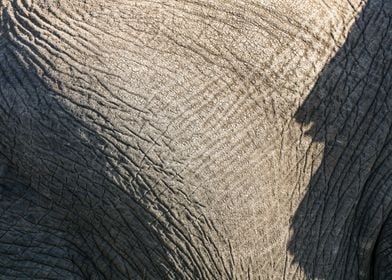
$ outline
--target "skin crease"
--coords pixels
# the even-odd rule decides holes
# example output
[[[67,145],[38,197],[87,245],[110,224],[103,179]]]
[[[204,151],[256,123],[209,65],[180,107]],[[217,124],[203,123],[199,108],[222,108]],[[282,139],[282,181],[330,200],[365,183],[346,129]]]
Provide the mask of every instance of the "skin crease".
[[[391,274],[391,178],[391,68],[392,7],[388,1],[233,1],[54,1],[0,0],[0,256],[0,275],[10,279],[385,279]]]

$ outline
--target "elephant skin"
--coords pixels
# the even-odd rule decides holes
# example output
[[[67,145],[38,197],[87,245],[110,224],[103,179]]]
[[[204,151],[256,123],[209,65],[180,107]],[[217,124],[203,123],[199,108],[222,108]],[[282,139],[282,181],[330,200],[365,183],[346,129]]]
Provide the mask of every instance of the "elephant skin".
[[[311,1],[227,0],[86,1],[64,0],[0,0],[0,279],[389,279],[392,274],[392,114],[392,2],[388,0]]]

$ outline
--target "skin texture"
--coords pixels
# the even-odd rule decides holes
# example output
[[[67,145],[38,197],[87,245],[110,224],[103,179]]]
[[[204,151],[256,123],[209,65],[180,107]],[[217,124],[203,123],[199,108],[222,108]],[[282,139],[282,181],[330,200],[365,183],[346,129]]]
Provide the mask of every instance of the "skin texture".
[[[302,265],[307,275],[312,277],[334,279],[346,278],[359,279],[368,279],[371,266],[375,265],[376,279],[387,279],[390,272],[389,247],[384,242],[390,242],[388,217],[391,210],[391,174],[392,128],[391,109],[392,102],[391,89],[391,46],[392,41],[391,22],[392,5],[385,2],[369,1],[363,10],[341,49],[324,69],[316,84],[297,113],[295,118],[302,123],[313,123],[312,127],[307,133],[316,141],[324,142],[323,160],[310,181],[307,193],[297,209],[292,222],[293,237],[289,244],[289,249],[294,255],[297,262]]]
[[[392,4],[387,0],[351,1],[124,1],[54,1],[0,0],[0,274],[9,279],[385,279],[392,273],[391,167],[392,163],[391,124]]]
[[[313,123],[312,127],[307,133],[316,141],[324,142],[323,160],[310,181],[306,195],[297,209],[292,222],[293,237],[289,244],[289,248],[308,276],[324,279],[368,279],[371,266],[375,265],[376,279],[387,279],[391,273],[389,251],[391,247],[383,242],[390,243],[390,222],[388,217],[391,210],[391,174],[392,128],[391,107],[392,103],[391,86],[392,69],[391,58],[392,33],[391,28],[392,5],[386,2],[369,1],[363,10],[341,49],[323,70],[319,79],[303,104],[297,112],[296,119],[302,123]]]

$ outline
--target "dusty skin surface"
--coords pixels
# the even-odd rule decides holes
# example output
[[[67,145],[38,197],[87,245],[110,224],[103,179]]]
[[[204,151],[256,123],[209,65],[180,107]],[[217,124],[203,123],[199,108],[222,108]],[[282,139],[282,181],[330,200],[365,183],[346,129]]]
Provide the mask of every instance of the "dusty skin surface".
[[[0,273],[12,279],[25,279],[31,275],[39,279],[366,279],[371,271],[369,258],[385,214],[377,216],[375,230],[358,241],[355,248],[343,241],[352,230],[345,221],[356,221],[349,212],[361,198],[350,192],[336,193],[334,206],[320,213],[316,210],[329,205],[325,196],[314,200],[321,206],[304,206],[303,201],[312,201],[314,195],[306,196],[316,177],[337,178],[346,171],[332,175],[319,166],[331,166],[325,155],[327,141],[350,142],[335,137],[338,132],[325,131],[320,140],[314,131],[327,116],[320,113],[313,118],[299,113],[317,85],[323,70],[344,45],[366,5],[375,11],[386,10],[371,18],[378,28],[364,32],[379,41],[378,30],[386,30],[381,40],[390,40],[391,33],[384,28],[391,11],[390,4],[379,1],[233,1],[181,1],[50,1],[0,0],[0,160],[1,166]],[[375,143],[352,146],[352,150],[361,149],[370,156],[354,164],[359,167],[350,178],[365,176],[357,184],[357,194],[362,192],[373,162],[381,161],[377,148],[390,136],[381,125],[380,138],[375,137]],[[327,227],[302,209],[316,209],[314,213],[327,222],[340,221]],[[374,78],[374,87],[390,82],[390,74],[384,74],[385,79]],[[356,80],[347,79],[347,92],[356,92]],[[373,75],[359,67],[353,75],[361,78]],[[343,162],[348,166],[355,161],[355,156],[345,155]],[[384,63],[390,65],[390,50],[384,50]],[[388,214],[389,201],[378,202]],[[389,123],[390,114],[380,107]],[[346,193],[349,202],[339,203]],[[369,58],[376,56],[369,47]],[[335,96],[338,101],[343,99],[344,94]],[[375,69],[374,77],[383,77]],[[388,105],[389,99],[377,102]],[[340,108],[332,102],[325,105]],[[348,58],[342,69],[351,63]],[[356,122],[347,124],[356,129]]]

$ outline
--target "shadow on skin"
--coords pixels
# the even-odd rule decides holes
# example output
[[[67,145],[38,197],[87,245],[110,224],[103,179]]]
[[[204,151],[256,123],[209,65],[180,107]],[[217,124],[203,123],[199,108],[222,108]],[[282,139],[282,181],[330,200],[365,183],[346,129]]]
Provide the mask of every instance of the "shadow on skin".
[[[296,113],[296,121],[302,124],[312,124],[311,128],[306,134],[316,141],[325,143],[323,159],[318,169],[310,180],[306,194],[297,209],[291,223],[292,235],[288,245],[289,252],[293,255],[294,261],[309,278],[326,279],[367,279],[371,277],[382,278],[387,276],[388,271],[379,267],[385,267],[387,259],[377,256],[381,245],[387,237],[388,230],[382,227],[386,222],[392,206],[392,137],[391,133],[392,117],[392,1],[370,0],[365,6],[340,50],[323,70],[310,94]]]
[[[197,250],[203,250],[194,246],[195,238],[191,238],[168,208],[158,192],[157,179],[132,165],[133,157],[140,156],[141,151],[129,152],[131,143],[124,152],[112,133],[114,129],[97,108],[86,101],[88,95],[98,98],[86,88],[76,90],[71,76],[60,71],[41,50],[46,48],[53,52],[57,51],[50,44],[42,43],[43,38],[30,38],[35,34],[33,24],[23,26],[26,20],[15,23],[19,18],[8,14],[8,10],[3,10],[0,19],[0,134],[0,267],[0,275],[12,278],[34,277],[39,278],[96,279],[153,279],[176,278],[188,273],[197,278],[208,272],[203,270]],[[208,240],[202,240],[207,247],[211,245]],[[198,222],[194,221],[191,226],[198,227]],[[193,211],[194,204],[188,207]]]
[[[0,274],[9,277],[29,277],[45,278],[56,277],[92,279],[134,279],[138,276],[163,277],[164,266],[170,266],[169,255],[170,251],[161,240],[158,232],[167,230],[157,223],[156,217],[148,208],[149,201],[141,199],[138,193],[149,186],[144,185],[148,179],[142,182],[138,181],[128,191],[119,186],[116,176],[117,168],[111,160],[113,150],[105,139],[67,107],[63,94],[60,89],[51,86],[45,79],[50,79],[50,73],[38,74],[37,61],[29,61],[28,54],[15,45],[9,44],[6,50],[1,51],[0,87],[1,103],[0,131],[1,135],[0,156],[1,169],[0,180],[0,255]]]

